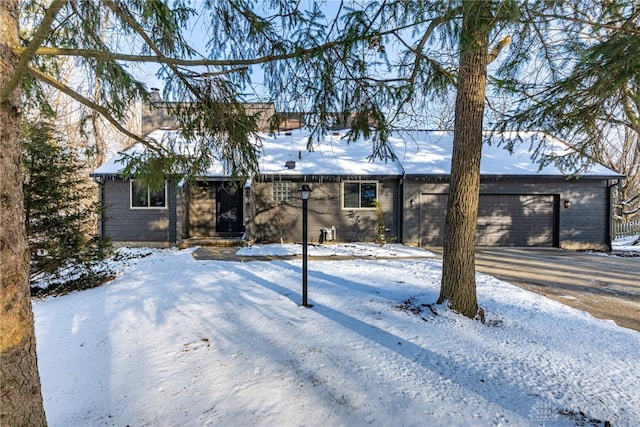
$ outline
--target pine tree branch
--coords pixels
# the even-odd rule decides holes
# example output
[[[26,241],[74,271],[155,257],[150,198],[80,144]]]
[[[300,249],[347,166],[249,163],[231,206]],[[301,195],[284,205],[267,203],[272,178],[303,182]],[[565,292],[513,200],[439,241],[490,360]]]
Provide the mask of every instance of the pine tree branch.
[[[32,39],[26,48],[24,48],[17,63],[14,74],[6,85],[0,89],[0,102],[5,102],[9,96],[20,84],[24,75],[27,70],[29,62],[51,31],[51,26],[57,14],[60,10],[67,2],[67,0],[54,0],[47,9]]]
[[[65,56],[89,58],[96,58],[106,60],[115,60],[127,62],[156,63],[161,63],[169,65],[176,65],[188,67],[205,66],[246,66],[257,65],[282,60],[292,59],[301,56],[305,56],[329,49],[339,46],[345,42],[345,40],[333,40],[317,46],[302,49],[302,47],[291,52],[279,54],[267,55],[249,59],[186,59],[169,57],[162,54],[154,55],[143,55],[127,54],[105,51],[99,51],[87,49],[79,49],[48,47],[38,47],[31,56]],[[389,35],[401,30],[405,29],[410,26],[404,26],[378,33],[381,35]],[[27,48],[23,47],[15,47],[14,52],[20,55],[24,54]],[[360,39],[365,39],[372,34],[365,34]]]
[[[157,147],[154,146],[142,137],[131,132],[119,123],[110,113],[108,109],[86,98],[67,86],[39,70],[33,67],[28,67],[27,71],[31,76],[64,93],[80,103],[98,112],[121,132],[127,136],[155,151],[160,152]]]
[[[439,25],[445,21],[445,17],[441,19],[432,21],[425,32],[414,52],[416,56],[412,73],[409,79],[413,87],[419,71],[419,64],[424,57],[423,50],[428,40],[435,29]]]
[[[194,95],[198,93],[197,92],[187,79],[183,73],[179,70],[175,64],[165,62],[167,58],[164,54],[134,18],[130,14],[125,12],[111,1],[105,1],[105,5],[124,20],[136,33],[138,33],[147,44],[156,54],[161,60],[164,63],[173,71],[176,76],[178,76]]]
[[[35,51],[35,55],[48,56],[65,56],[89,58],[96,58],[106,60],[115,60],[127,62],[156,63],[163,63],[169,65],[174,65],[190,67],[203,66],[243,66],[258,65],[264,63],[280,60],[291,59],[299,55],[305,55],[317,50],[321,50],[327,47],[332,47],[340,43],[337,42],[330,42],[321,46],[278,55],[270,55],[249,59],[186,59],[170,57],[162,55],[140,55],[119,53],[107,51],[101,51],[86,49],[78,49],[47,47],[40,47]],[[26,49],[25,47],[17,47],[13,51],[18,54],[22,54]]]
[[[620,26],[612,24],[592,21],[585,19],[575,17],[571,16],[567,16],[554,14],[550,14],[546,15],[540,15],[541,18],[555,19],[559,21],[567,21],[575,23],[582,24],[594,27],[596,26],[602,28],[610,30],[617,32],[629,34],[634,35],[640,35],[640,29],[636,28],[632,28],[626,25]]]
[[[186,60],[177,58],[173,58],[149,55],[142,55],[126,54],[107,51],[102,51],[87,49],[78,49],[47,47],[40,47],[35,51],[35,55],[46,56],[65,56],[89,58],[94,58],[104,60],[114,60],[128,62],[149,62],[156,63],[160,62],[171,63],[183,66],[194,66],[217,65],[223,61],[209,60],[204,59],[200,60]],[[19,47],[13,51],[20,55],[27,48]]]

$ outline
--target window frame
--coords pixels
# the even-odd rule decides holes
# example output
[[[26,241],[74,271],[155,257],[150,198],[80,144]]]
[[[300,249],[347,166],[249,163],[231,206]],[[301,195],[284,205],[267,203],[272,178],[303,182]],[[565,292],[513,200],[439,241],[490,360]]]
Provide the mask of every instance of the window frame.
[[[158,210],[164,210],[168,209],[168,182],[165,180],[163,192],[164,192],[164,206],[150,206],[152,192],[148,186],[145,187],[147,192],[146,196],[147,206],[133,206],[134,193],[133,189],[134,181],[139,181],[141,180],[131,179],[129,181],[129,208],[133,210],[151,210],[149,209]]]
[[[369,185],[371,184],[375,185],[375,196],[372,200],[379,200],[379,181],[356,181],[351,180],[347,181],[341,181],[341,206],[342,210],[375,210],[376,208],[372,202],[371,206],[362,206],[362,185],[365,184]],[[345,206],[346,199],[345,196],[345,184],[358,184],[358,207],[353,207]]]

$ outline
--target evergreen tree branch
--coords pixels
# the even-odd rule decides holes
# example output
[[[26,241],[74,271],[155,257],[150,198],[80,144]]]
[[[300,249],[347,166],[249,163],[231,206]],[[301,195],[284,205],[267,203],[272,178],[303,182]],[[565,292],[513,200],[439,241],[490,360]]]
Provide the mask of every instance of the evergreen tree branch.
[[[627,33],[625,34],[640,36],[640,28],[634,28],[627,25],[618,25],[607,23],[591,21],[591,20],[580,18],[574,16],[553,14],[547,15],[540,15],[540,18],[544,18],[553,19],[557,20],[561,22],[564,21],[587,25],[592,27],[596,27],[603,28],[608,30],[612,30],[619,33]]]
[[[47,9],[32,39],[26,48],[23,49],[13,75],[4,87],[0,88],[0,102],[4,103],[12,92],[19,86],[26,71],[30,61],[51,31],[51,26],[57,14],[67,2],[67,0],[54,0]]]
[[[76,91],[72,89],[39,70],[33,67],[28,67],[27,72],[33,77],[62,92],[84,105],[98,112],[115,127],[122,133],[156,152],[160,152],[157,147],[154,146],[142,137],[131,132],[123,126],[112,116],[107,108],[92,101],[76,92]]]
[[[188,59],[176,58],[158,55],[140,55],[119,53],[107,51],[102,51],[87,49],[76,49],[48,47],[40,47],[35,51],[35,55],[48,56],[65,56],[89,58],[94,58],[104,60],[113,60],[129,62],[152,63],[160,63],[191,67],[200,66],[244,65],[252,65],[249,61],[227,60],[197,59]],[[17,47],[14,52],[20,54],[27,48],[21,47]]]
[[[339,39],[316,46],[302,49],[302,48],[286,53],[267,55],[246,59],[209,59],[205,58],[197,59],[186,59],[170,57],[162,54],[154,55],[143,55],[127,54],[105,51],[100,51],[88,49],[80,49],[45,47],[40,47],[34,52],[34,56],[38,55],[45,56],[65,56],[89,58],[95,58],[105,60],[116,60],[128,62],[155,63],[161,63],[169,65],[176,65],[189,67],[204,66],[245,66],[258,65],[266,63],[297,58],[303,56],[307,56],[334,48],[345,43],[344,40]],[[17,47],[13,50],[18,54],[22,54],[26,48],[22,47]],[[389,34],[397,30],[391,30],[384,34]],[[364,35],[361,39],[366,39],[368,35]]]
[[[175,64],[165,62],[167,58],[156,44],[151,38],[131,15],[127,13],[110,1],[106,1],[105,5],[124,20],[136,33],[138,33],[147,44],[156,54],[160,58],[161,62],[166,64],[173,71],[175,75],[179,77],[192,93],[196,94],[197,92],[184,75],[177,67]]]

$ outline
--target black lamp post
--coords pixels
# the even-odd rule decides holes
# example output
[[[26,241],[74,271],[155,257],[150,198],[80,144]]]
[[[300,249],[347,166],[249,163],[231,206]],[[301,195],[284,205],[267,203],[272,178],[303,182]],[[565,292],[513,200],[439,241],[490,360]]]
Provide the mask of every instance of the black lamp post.
[[[302,265],[302,272],[303,276],[302,281],[302,306],[311,307],[307,301],[307,250],[308,244],[307,233],[308,235],[307,226],[307,203],[312,191],[308,184],[303,184],[299,190],[303,205],[303,217],[302,226],[303,242]]]

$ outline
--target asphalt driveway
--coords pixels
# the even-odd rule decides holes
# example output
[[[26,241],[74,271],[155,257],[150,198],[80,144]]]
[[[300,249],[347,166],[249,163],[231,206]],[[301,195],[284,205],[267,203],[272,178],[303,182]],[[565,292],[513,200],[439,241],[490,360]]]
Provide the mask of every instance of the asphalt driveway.
[[[598,318],[613,320],[620,326],[640,331],[640,257],[622,257],[597,253],[568,251],[560,249],[544,248],[487,248],[476,249],[476,270],[496,277],[533,292],[539,293],[564,304],[588,312]],[[443,248],[428,248],[441,257]]]

